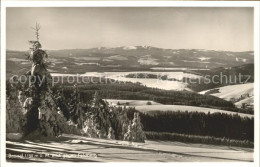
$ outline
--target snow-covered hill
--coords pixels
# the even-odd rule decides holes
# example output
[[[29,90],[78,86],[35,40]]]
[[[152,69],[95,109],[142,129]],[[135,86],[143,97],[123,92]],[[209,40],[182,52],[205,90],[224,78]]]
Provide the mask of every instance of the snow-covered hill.
[[[250,105],[253,105],[254,101],[254,83],[246,83],[248,84],[231,85],[217,88],[200,92],[200,94],[210,94],[217,97],[230,101],[233,101],[237,106],[241,106],[243,104],[241,103],[246,103]],[[211,92],[213,93],[210,93]]]

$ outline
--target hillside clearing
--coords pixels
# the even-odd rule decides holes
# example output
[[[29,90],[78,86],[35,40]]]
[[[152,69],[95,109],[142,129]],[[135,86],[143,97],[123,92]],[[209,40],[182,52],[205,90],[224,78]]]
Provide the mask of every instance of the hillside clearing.
[[[243,104],[245,104],[253,106],[254,104],[254,83],[246,83],[248,84],[231,85],[217,88],[200,92],[200,94],[210,94],[217,97],[221,98],[228,101],[232,101],[237,107],[242,108],[243,106]],[[210,93],[211,91],[212,93],[212,94]]]
[[[217,90],[218,90],[218,93],[214,93],[210,95],[212,95],[229,101],[230,100],[233,98],[237,99],[241,97],[241,95],[246,95],[253,96],[254,94],[254,83],[248,83],[246,84],[232,85],[216,88],[214,89]],[[209,90],[204,91],[200,92],[200,94],[206,94],[211,90]]]
[[[254,96],[247,98],[235,103],[236,106],[241,108],[243,104],[243,103],[252,104],[253,106],[254,102]]]

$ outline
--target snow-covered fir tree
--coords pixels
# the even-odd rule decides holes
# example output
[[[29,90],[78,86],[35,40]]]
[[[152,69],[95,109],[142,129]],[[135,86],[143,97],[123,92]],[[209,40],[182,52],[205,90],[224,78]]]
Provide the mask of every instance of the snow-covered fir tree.
[[[139,142],[144,142],[145,138],[145,133],[144,135],[143,128],[141,122],[140,116],[139,113],[135,112],[137,113],[134,113],[134,118],[132,122],[132,141]]]
[[[15,117],[8,119],[7,124],[12,124],[13,119],[19,117],[19,121],[16,120],[17,123],[21,128],[17,130],[20,130],[25,138],[29,138],[33,139],[45,137],[53,137],[61,135],[64,129],[69,129],[64,116],[57,105],[55,98],[51,89],[50,88],[51,81],[52,79],[50,74],[47,69],[47,66],[45,60],[48,56],[46,52],[40,48],[43,48],[39,40],[39,31],[40,27],[37,23],[36,28],[37,40],[28,42],[33,46],[30,49],[30,53],[27,58],[32,62],[32,66],[30,70],[26,73],[27,82],[22,85],[17,84],[13,87],[13,83],[10,83],[11,87],[9,99],[14,99],[17,105],[7,105],[7,112],[9,115],[15,113],[12,111],[16,110]],[[13,96],[14,93],[19,96]]]

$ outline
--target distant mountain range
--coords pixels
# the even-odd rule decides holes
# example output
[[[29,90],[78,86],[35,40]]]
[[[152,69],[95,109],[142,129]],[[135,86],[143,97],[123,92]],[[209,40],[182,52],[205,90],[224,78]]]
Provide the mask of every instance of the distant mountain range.
[[[64,73],[83,73],[89,71],[132,71],[158,69],[162,68],[166,69],[177,68],[175,69],[182,68],[209,69],[221,67],[225,68],[247,64],[251,64],[254,63],[254,52],[252,51],[241,52],[221,51],[194,49],[165,49],[148,46],[122,46],[124,47],[108,48],[104,47],[88,49],[79,49],[57,50],[47,50],[49,57],[49,67],[50,71]],[[28,66],[30,63],[26,61],[24,55],[26,52],[7,50],[7,71],[12,72],[15,68],[15,71],[20,70]]]

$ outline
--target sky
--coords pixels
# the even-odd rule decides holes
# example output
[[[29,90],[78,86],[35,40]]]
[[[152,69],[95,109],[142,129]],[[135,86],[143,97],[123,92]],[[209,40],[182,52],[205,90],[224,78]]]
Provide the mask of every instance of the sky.
[[[41,27],[40,32],[40,41],[44,49],[48,50],[71,49],[84,49],[98,47],[138,46],[145,45],[170,49],[198,49],[217,50],[240,51],[252,51],[254,46],[253,21],[254,21],[253,8],[207,7],[203,8],[195,7],[153,7],[82,7],[76,8],[66,7],[62,8],[48,7],[45,8],[41,7],[25,7],[13,8],[8,7],[6,15],[6,45],[8,50],[28,50],[30,46],[27,40],[36,40],[35,33],[32,27],[34,27],[36,22],[40,23]]]

